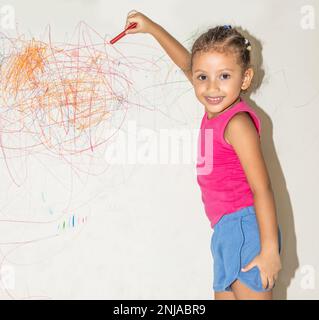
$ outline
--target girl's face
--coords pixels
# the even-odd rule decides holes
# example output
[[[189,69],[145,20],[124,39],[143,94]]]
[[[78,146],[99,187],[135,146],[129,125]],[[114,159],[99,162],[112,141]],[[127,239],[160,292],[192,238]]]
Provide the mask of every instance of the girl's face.
[[[253,75],[253,70],[250,68],[243,73],[242,67],[238,64],[236,55],[233,53],[221,53],[214,51],[209,51],[207,52],[198,52],[193,56],[192,77],[195,93],[199,101],[203,104],[208,115],[209,119],[217,115],[238,100],[241,90],[247,89],[251,82]]]

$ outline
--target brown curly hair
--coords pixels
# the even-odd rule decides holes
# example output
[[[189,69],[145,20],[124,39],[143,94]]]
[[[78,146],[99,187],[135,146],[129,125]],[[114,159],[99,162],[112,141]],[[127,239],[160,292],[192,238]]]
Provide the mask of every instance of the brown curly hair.
[[[206,32],[199,36],[195,41],[192,47],[191,52],[191,70],[193,65],[193,59],[196,53],[201,52],[215,51],[220,52],[229,52],[237,54],[238,62],[244,71],[250,67],[251,59],[250,55],[251,45],[248,39],[245,38],[240,32],[228,25],[224,26],[218,26],[211,28]]]

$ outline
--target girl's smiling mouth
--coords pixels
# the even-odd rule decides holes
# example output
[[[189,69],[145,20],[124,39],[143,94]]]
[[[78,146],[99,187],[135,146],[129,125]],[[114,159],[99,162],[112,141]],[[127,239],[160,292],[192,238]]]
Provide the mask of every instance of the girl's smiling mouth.
[[[214,97],[210,97],[206,96],[205,98],[208,103],[214,105],[216,105],[222,102],[224,98],[223,96]]]

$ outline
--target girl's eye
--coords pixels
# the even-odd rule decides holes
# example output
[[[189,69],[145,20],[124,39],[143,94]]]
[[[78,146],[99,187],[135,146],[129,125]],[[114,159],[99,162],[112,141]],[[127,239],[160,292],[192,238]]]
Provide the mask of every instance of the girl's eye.
[[[198,78],[200,80],[205,80],[206,78],[206,76],[204,75],[199,75]]]
[[[226,80],[230,78],[230,75],[226,73],[222,73],[224,74],[221,74],[220,78],[222,79],[220,80]]]

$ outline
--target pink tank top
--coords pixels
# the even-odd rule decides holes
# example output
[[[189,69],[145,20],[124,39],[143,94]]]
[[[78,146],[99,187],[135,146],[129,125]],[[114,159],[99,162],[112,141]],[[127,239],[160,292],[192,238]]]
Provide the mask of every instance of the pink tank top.
[[[224,132],[227,124],[232,117],[239,112],[244,111],[249,113],[256,127],[258,133],[260,138],[261,125],[260,120],[255,112],[245,101],[241,101],[221,113],[212,119],[208,119],[206,111],[202,119],[198,140],[197,165],[196,163],[197,176],[197,180],[201,190],[202,198],[206,214],[211,223],[212,229],[223,215],[232,213],[244,207],[249,206],[254,204],[253,195],[245,174],[238,157],[233,148],[224,138]]]

